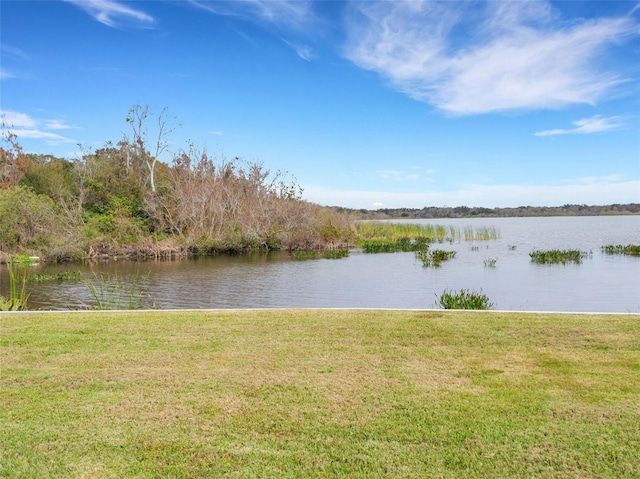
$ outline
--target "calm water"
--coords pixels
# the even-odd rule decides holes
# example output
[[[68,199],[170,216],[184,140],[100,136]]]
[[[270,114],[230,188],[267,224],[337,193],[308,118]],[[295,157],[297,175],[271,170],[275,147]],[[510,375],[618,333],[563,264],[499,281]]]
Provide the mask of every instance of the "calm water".
[[[457,251],[456,257],[438,268],[424,268],[412,253],[366,254],[354,249],[347,259],[294,261],[288,253],[272,253],[268,255],[223,257],[139,263],[123,262],[92,265],[91,272],[116,274],[125,282],[139,274],[147,275],[148,304],[161,309],[204,308],[284,308],[307,307],[338,308],[436,308],[437,297],[445,290],[469,289],[484,292],[499,310],[583,311],[640,313],[640,258],[620,255],[604,255],[599,248],[607,244],[640,244],[640,216],[612,217],[492,218],[410,221],[458,227],[462,231],[465,226],[498,228],[501,239],[486,241],[445,243],[431,247]],[[91,304],[91,296],[83,284],[68,282],[48,282],[34,285],[31,300],[31,309],[58,309],[81,308]],[[535,249],[557,249],[591,250],[594,254],[578,265],[536,265],[530,261],[529,252]],[[79,270],[79,265],[34,266],[34,272],[55,273],[66,270]],[[0,269],[0,293],[6,295],[8,286],[7,270]],[[484,262],[489,259],[497,259],[495,268],[486,267]]]

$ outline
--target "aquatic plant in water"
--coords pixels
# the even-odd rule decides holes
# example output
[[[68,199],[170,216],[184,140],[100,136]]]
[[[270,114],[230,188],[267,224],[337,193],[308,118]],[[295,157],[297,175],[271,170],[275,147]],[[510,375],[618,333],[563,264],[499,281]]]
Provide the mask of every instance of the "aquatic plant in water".
[[[128,310],[139,309],[143,307],[143,300],[146,295],[145,287],[148,280],[149,274],[141,276],[137,271],[132,277],[130,281],[125,282],[117,274],[103,274],[99,275],[95,272],[90,276],[83,275],[82,282],[88,290],[94,302],[93,308],[99,310]]]
[[[66,271],[61,273],[53,274],[45,274],[47,273],[29,275],[27,279],[30,282],[40,283],[44,282],[53,281],[80,281],[82,278],[82,273],[75,271]]]
[[[304,251],[296,251],[292,253],[293,258],[298,261],[309,260],[313,260],[322,258],[329,259],[339,259],[343,258],[348,257],[350,253],[348,249],[344,248],[345,249],[339,249],[318,251],[314,250]]]
[[[591,252],[587,252],[578,250],[561,250],[558,249],[554,250],[535,250],[529,253],[532,261],[537,264],[555,264],[559,263],[564,264],[570,262],[581,263],[583,257],[591,256]]]
[[[357,224],[355,244],[368,253],[420,251],[433,242],[447,242],[452,243],[462,237],[460,229],[452,226],[424,224],[379,222],[361,222]],[[496,239],[500,237],[498,230],[494,227],[485,227],[479,228],[467,227],[464,232],[466,240],[477,240]]]
[[[11,263],[7,263],[9,274],[9,297],[7,298],[0,296],[0,311],[18,311],[27,310],[27,304],[30,293],[26,288],[27,278],[27,272],[24,266],[16,268],[21,274],[19,280],[16,276],[16,272]]]
[[[446,290],[439,296],[439,306],[445,309],[461,309],[484,310],[492,309],[494,305],[489,300],[488,296],[480,292],[470,291],[462,288],[461,290],[456,292],[448,290]]]
[[[484,260],[484,265],[485,267],[494,268],[496,267],[497,259],[493,258],[489,258]]]
[[[612,255],[619,254],[629,255],[640,256],[640,245],[629,244],[627,245],[606,245],[601,247],[602,252]]]
[[[464,227],[464,237],[466,241],[482,241],[499,239],[501,237],[499,231],[494,227],[479,227],[475,229],[471,226]]]
[[[420,260],[425,268],[430,266],[437,267],[441,266],[441,263],[455,257],[456,253],[455,251],[449,251],[437,249],[430,252],[428,249],[423,249],[415,252],[416,258]]]

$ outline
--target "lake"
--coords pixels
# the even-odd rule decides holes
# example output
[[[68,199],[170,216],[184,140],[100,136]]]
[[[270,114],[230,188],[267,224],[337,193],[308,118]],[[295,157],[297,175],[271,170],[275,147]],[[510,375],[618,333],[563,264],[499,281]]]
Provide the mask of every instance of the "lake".
[[[527,311],[640,312],[640,257],[604,254],[600,248],[609,244],[640,244],[640,216],[599,216],[595,217],[549,217],[410,220],[409,223],[428,223],[463,229],[467,227],[495,227],[502,236],[496,240],[435,243],[432,248],[456,251],[456,256],[439,267],[424,267],[413,253],[366,254],[356,249],[344,259],[296,260],[287,252],[272,252],[268,254],[137,262],[123,261],[89,265],[35,265],[32,272],[53,274],[70,270],[80,270],[87,274],[116,274],[123,283],[145,279],[146,304],[158,309],[240,308],[388,308],[437,309],[438,296],[445,290],[469,289],[484,292],[499,310]],[[84,283],[65,281],[50,281],[31,285],[30,309],[70,309],[85,308],[92,303],[92,297]],[[536,265],[528,255],[534,249],[576,249],[593,252],[579,264]],[[8,274],[6,266],[0,266],[0,294],[8,295]],[[484,264],[490,260],[495,260],[494,268]]]

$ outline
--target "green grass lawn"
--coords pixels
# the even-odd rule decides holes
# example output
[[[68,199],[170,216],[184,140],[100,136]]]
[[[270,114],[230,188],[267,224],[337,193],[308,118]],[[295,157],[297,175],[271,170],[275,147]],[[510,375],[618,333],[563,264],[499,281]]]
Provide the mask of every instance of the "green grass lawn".
[[[640,315],[582,315],[439,311],[274,310],[213,312],[88,312],[0,315],[0,477],[21,478],[188,478],[211,477],[256,478],[332,478],[439,478],[508,477],[623,478],[640,477]]]

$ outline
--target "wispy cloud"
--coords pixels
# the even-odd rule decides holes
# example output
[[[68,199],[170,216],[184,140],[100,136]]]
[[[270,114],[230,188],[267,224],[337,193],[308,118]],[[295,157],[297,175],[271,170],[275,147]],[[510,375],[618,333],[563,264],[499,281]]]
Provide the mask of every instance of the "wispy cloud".
[[[640,34],[638,23],[631,16],[564,22],[547,1],[443,2],[428,0],[400,0],[392,2],[363,2],[355,4],[348,17],[348,41],[345,53],[349,59],[362,68],[380,73],[397,89],[417,100],[429,103],[444,111],[455,114],[474,114],[521,109],[545,109],[580,103],[593,105],[613,88],[626,80],[620,73],[600,71],[595,65],[607,47]]]
[[[53,145],[63,143],[75,143],[76,140],[64,136],[54,131],[78,128],[67,124],[63,120],[57,119],[38,119],[24,113],[11,110],[0,110],[0,117],[2,121],[2,129],[10,132],[16,135],[19,141],[22,139],[32,139],[43,140],[49,145]]]
[[[573,122],[574,128],[564,129],[556,129],[540,131],[535,133],[535,136],[549,136],[573,134],[589,134],[607,131],[620,128],[624,126],[621,117],[617,116],[609,117],[603,117],[600,115],[595,115],[590,118],[581,119]]]
[[[275,28],[280,31],[280,38],[286,44],[303,60],[311,62],[315,57],[312,47],[298,40],[291,40],[284,37],[297,36],[308,33],[312,29],[311,25],[317,20],[312,10],[312,2],[308,0],[239,0],[228,2],[201,0],[189,0],[190,4],[213,14],[234,17],[253,23],[257,23]],[[243,33],[237,32],[249,41],[253,41]]]
[[[302,59],[306,61],[311,61],[316,58],[312,48],[308,45],[302,44],[297,44],[293,42],[289,41],[282,37],[283,42],[288,45],[292,49],[293,49],[298,56]]]
[[[0,68],[0,80],[10,79],[15,77],[15,76],[11,71],[4,68]]]
[[[0,46],[0,50],[4,56],[5,55],[22,60],[29,60],[30,56],[23,50],[19,48],[15,47],[11,45],[4,44]]]
[[[419,166],[409,167],[409,171],[385,169],[379,170],[376,172],[378,177],[385,180],[390,180],[398,182],[407,181],[415,181],[420,180],[433,181],[427,176],[433,173],[433,170],[426,170]]]
[[[616,176],[608,176],[600,178],[581,178],[550,184],[504,184],[494,185],[468,184],[454,190],[442,192],[407,193],[353,190],[340,190],[307,186],[304,192],[305,199],[322,205],[338,205],[354,208],[406,207],[413,208],[422,208],[426,206],[450,206],[515,207],[523,205],[542,206],[558,206],[566,204],[597,204],[636,203],[640,202],[640,180],[624,180]]]
[[[37,122],[33,118],[26,114],[19,112],[11,110],[0,110],[0,117],[4,126],[8,128],[32,128],[36,126]]]
[[[118,28],[124,25],[129,26],[148,27],[154,24],[155,20],[151,15],[114,0],[64,0],[75,5],[86,12],[99,22],[110,27]]]
[[[279,26],[299,30],[305,27],[312,16],[311,11],[311,2],[307,0],[237,0],[229,2],[225,2],[204,0],[189,0],[189,3],[194,6],[218,15],[232,16],[241,18],[245,20],[265,22]]]

